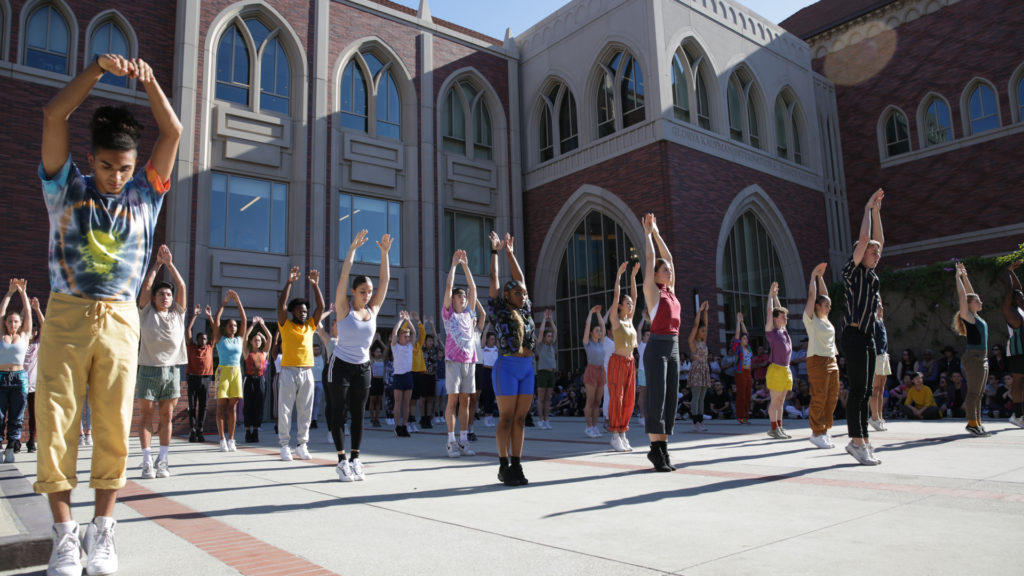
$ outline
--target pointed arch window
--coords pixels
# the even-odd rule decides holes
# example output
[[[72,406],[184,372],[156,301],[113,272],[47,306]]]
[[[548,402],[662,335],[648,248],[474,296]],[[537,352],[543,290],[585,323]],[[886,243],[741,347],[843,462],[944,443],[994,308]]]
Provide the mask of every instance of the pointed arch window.
[[[492,127],[490,113],[483,92],[470,79],[464,79],[453,84],[446,95],[442,109],[442,141],[444,150],[476,159],[491,160],[493,155]],[[467,132],[470,136],[467,143]]]
[[[45,4],[34,10],[27,20],[27,36],[25,46],[24,62],[27,66],[61,74],[69,74],[70,35],[68,25],[65,19],[53,5]]]
[[[117,54],[127,58],[131,58],[127,36],[123,30],[112,19],[108,19],[94,29],[90,42],[89,62],[98,55],[107,54]],[[105,74],[100,78],[100,83],[121,87],[127,87],[129,78],[125,76],[117,76],[113,74]]]
[[[925,146],[932,146],[948,142],[953,140],[953,133],[951,117],[948,105],[943,100],[933,97],[926,107],[924,119],[925,137]]]
[[[355,54],[343,70],[341,85],[341,123],[344,128],[361,131],[374,136],[396,140],[401,140],[401,98],[394,75],[393,62],[383,57],[370,47]]]
[[[617,51],[605,62],[601,65],[602,75],[597,88],[597,105],[598,137],[604,137],[621,128],[625,128],[642,122],[645,118],[645,92],[642,69],[635,57],[627,51]]]
[[[282,29],[268,26],[261,18],[254,15],[245,18],[237,17],[224,32],[217,44],[215,97],[219,100],[235,103],[259,112],[269,112],[286,115],[290,114],[291,100],[291,66],[288,55],[280,39]]]
[[[998,109],[994,90],[986,84],[980,83],[973,88],[968,101],[970,133],[975,134],[994,129],[999,127]]]

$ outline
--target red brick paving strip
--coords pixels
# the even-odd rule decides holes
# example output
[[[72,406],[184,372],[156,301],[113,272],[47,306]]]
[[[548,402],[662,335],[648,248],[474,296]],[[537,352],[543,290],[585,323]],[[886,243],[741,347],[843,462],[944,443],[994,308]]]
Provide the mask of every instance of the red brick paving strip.
[[[333,572],[263,541],[150,490],[133,481],[129,481],[119,493],[122,503],[220,561],[247,576],[339,576]]]

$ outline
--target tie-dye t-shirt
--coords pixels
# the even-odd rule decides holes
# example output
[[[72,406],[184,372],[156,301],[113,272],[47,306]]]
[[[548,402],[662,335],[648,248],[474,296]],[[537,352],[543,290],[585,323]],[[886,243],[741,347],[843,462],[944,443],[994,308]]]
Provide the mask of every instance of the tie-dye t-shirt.
[[[169,188],[169,181],[162,181],[151,163],[124,186],[119,195],[102,194],[95,186],[92,176],[83,176],[70,157],[53,178],[48,179],[40,163],[39,172],[50,222],[49,255],[49,271],[51,291],[94,300],[131,301],[136,298],[152,253],[154,231],[164,195]]]

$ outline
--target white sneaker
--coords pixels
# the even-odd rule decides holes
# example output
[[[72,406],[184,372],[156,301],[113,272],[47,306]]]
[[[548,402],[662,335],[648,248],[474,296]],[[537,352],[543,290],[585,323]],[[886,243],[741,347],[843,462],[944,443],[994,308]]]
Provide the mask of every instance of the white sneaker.
[[[118,571],[118,561],[115,532],[116,521],[111,518],[96,517],[88,526],[83,543],[83,547],[87,555],[86,572],[87,576],[97,576],[113,574]]]
[[[280,450],[281,460],[284,461],[292,461],[293,459],[289,446],[282,446]]]
[[[884,430],[881,420],[869,419],[869,424],[874,430],[879,432]]]
[[[492,416],[488,415],[486,416],[485,417],[484,422],[485,426],[491,428],[495,427],[495,424]]]
[[[59,533],[55,525],[52,530],[53,545],[46,573],[47,576],[81,576],[82,572],[81,555],[81,549],[78,524],[76,523],[71,531],[64,533]]]
[[[475,456],[476,454],[468,445],[460,442],[458,444],[458,449],[461,456]]]
[[[459,451],[457,442],[453,441],[449,441],[446,445],[447,456],[451,458],[456,458],[461,456]]]
[[[812,435],[809,439],[810,443],[811,443],[818,448],[825,449],[830,447],[826,438],[825,434],[819,435]]]
[[[237,451],[236,443],[234,439],[231,439],[227,440],[227,450],[231,452],[233,452]]]
[[[303,443],[298,445],[296,449],[296,454],[300,460],[311,460],[312,457],[307,448],[307,444]]]
[[[166,478],[170,476],[169,468],[167,459],[158,459],[156,463],[156,477],[161,478]]]
[[[141,479],[151,479],[155,478],[155,470],[152,461],[147,461],[143,460],[141,467]]]
[[[1024,417],[1020,417],[1020,418],[1014,416],[1009,419],[1009,423],[1015,426],[1022,428],[1024,428]]]
[[[356,458],[350,461],[350,469],[352,474],[357,481],[365,481],[365,473],[364,468],[359,458]]]
[[[225,438],[221,438],[220,442],[219,443],[219,451],[222,452],[226,452],[229,450],[227,441]]]
[[[338,463],[336,467],[336,471],[338,475],[339,481],[346,482],[354,482],[356,479],[350,464],[347,460]]]

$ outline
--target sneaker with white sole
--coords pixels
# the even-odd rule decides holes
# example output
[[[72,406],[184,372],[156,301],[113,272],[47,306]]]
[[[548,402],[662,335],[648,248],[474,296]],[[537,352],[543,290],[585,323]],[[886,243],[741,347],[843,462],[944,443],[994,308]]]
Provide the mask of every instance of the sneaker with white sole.
[[[830,448],[829,444],[825,435],[826,434],[816,435],[812,434],[809,438],[810,443],[811,443],[818,448],[825,449]]]
[[[352,482],[356,480],[352,467],[346,459],[345,461],[339,462],[336,468],[336,472],[340,481],[345,482]]]
[[[303,443],[298,445],[296,449],[296,454],[300,460],[311,460],[312,457],[307,448],[307,444]]]
[[[282,446],[280,450],[281,461],[292,461],[293,459],[289,446]]]
[[[461,456],[474,456],[477,454],[470,448],[469,448],[468,444],[464,444],[460,441],[458,444],[458,449]]]
[[[151,479],[155,478],[155,469],[153,465],[152,461],[148,461],[144,460],[141,465],[141,473],[140,477],[143,479]]]
[[[846,451],[857,460],[861,465],[872,466],[880,464],[880,462],[872,457],[866,445],[855,445],[852,441],[846,445]]]
[[[228,452],[229,449],[228,446],[227,440],[223,438],[222,437],[219,443],[219,451],[222,452]]]
[[[350,469],[352,474],[357,481],[365,481],[365,471],[360,459],[356,458],[350,461]]]
[[[446,448],[447,456],[451,458],[455,458],[460,457],[460,453],[458,449],[458,445],[456,441],[450,441],[446,443]]]
[[[1014,417],[1009,418],[1009,423],[1020,428],[1024,428],[1024,417],[1018,417],[1014,416]]]
[[[82,545],[87,555],[86,572],[87,576],[98,576],[114,574],[118,571],[118,560],[115,529],[117,523],[113,518],[105,517],[96,517],[88,526]]]
[[[156,463],[156,477],[161,478],[166,478],[170,476],[168,461],[167,459],[158,459]]]
[[[231,452],[233,452],[237,451],[236,443],[234,439],[231,439],[227,440],[227,450]]]
[[[55,525],[52,530],[52,549],[46,573],[47,576],[81,576],[82,572],[81,553],[81,545],[79,537],[79,527],[76,522],[72,530],[61,533]]]

